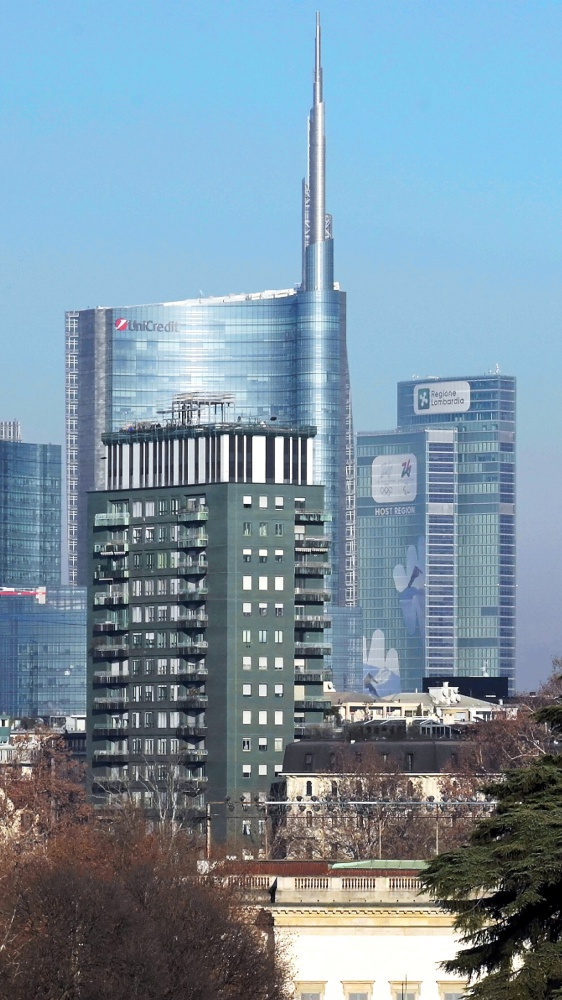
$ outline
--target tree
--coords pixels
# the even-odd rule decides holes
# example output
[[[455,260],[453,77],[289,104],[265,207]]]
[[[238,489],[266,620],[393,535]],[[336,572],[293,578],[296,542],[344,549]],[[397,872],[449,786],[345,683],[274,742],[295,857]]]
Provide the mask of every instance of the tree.
[[[488,786],[486,791],[498,801],[495,813],[477,825],[466,847],[443,854],[434,859],[422,877],[426,887],[454,917],[464,947],[453,960],[444,963],[445,971],[468,977],[472,984],[468,995],[476,1000],[554,1000],[562,997],[562,757],[544,756],[533,761],[526,767],[508,772],[503,780]]]
[[[181,838],[175,838],[175,851],[171,852],[169,841],[138,827],[134,837],[129,824],[112,830],[93,825],[63,830],[21,864],[16,855],[4,870],[0,900],[0,1000],[25,1000],[32,996],[46,1000],[219,1000],[285,1000],[288,996],[288,967],[266,947],[256,910],[247,907],[219,880],[197,876],[193,857],[183,850]]]

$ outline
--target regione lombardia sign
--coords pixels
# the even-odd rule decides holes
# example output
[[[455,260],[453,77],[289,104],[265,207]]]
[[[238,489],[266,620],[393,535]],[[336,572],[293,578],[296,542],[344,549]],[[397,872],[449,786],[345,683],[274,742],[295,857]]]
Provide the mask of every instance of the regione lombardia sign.
[[[372,492],[373,498],[377,503],[388,504],[410,502],[416,498],[417,492],[417,460],[415,454],[386,455],[377,456],[372,463]]]
[[[438,382],[416,385],[414,389],[414,413],[417,415],[454,412],[467,412],[470,408],[470,384],[465,381],[452,381],[450,382]]]

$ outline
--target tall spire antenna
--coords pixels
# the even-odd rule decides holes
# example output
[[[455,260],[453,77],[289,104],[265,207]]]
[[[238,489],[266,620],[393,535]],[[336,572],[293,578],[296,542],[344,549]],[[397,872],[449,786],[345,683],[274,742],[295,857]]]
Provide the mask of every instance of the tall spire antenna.
[[[308,176],[303,185],[303,276],[302,289],[309,290],[333,287],[333,253],[331,243],[329,247],[325,246],[331,239],[331,217],[326,215],[325,206],[326,171],[325,130],[325,115],[323,95],[323,81],[320,13],[316,12],[314,85],[313,89],[313,101],[308,121]]]
[[[316,26],[315,49],[315,66],[314,89],[314,93],[313,102],[315,106],[323,101],[322,87],[321,45],[321,34],[320,13],[316,11]]]

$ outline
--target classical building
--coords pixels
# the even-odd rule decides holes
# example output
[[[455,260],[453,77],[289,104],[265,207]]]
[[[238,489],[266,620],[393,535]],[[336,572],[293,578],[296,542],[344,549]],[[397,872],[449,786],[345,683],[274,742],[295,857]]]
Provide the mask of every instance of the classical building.
[[[90,542],[86,514],[87,492],[104,486],[102,435],[141,420],[157,420],[174,395],[184,392],[233,394],[235,419],[275,420],[295,426],[313,425],[317,431],[313,482],[325,486],[325,508],[330,517],[325,529],[332,542],[332,575],[329,583],[334,607],[343,609],[335,618],[335,674],[348,671],[351,657],[360,660],[357,614],[343,610],[355,604],[354,507],[355,472],[346,340],[346,299],[334,277],[332,221],[325,208],[326,170],[323,83],[318,22],[312,108],[309,120],[308,178],[303,184],[302,281],[298,287],[145,305],[80,310],[66,313],[68,542],[71,582],[86,583]]]
[[[313,429],[261,422],[228,422],[224,410],[229,400],[189,395],[178,402],[173,420],[164,426],[136,426],[104,436],[106,488],[90,495],[90,593],[89,608],[88,751],[94,794],[101,803],[113,794],[126,794],[150,809],[165,796],[197,809],[212,807],[214,836],[223,836],[226,821],[248,834],[248,816],[238,817],[231,804],[268,798],[271,784],[281,770],[285,746],[294,739],[295,731],[322,721],[329,703],[323,696],[324,658],[331,650],[324,637],[330,543],[325,527],[329,519],[323,508],[323,487],[313,485]]]
[[[421,688],[424,676],[436,682],[441,678],[507,678],[511,693],[515,682],[515,378],[494,374],[487,376],[407,381],[398,384],[398,429],[388,432],[361,432],[358,437],[358,511],[359,595],[364,617],[364,685],[372,694],[383,695]]]

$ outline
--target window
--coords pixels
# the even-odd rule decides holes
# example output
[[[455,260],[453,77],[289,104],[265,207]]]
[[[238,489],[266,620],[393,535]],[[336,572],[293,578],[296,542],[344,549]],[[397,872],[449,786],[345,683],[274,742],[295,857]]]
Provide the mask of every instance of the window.
[[[312,785],[312,781],[308,780],[307,780],[305,788],[305,794],[310,797],[313,793]]]
[[[267,684],[259,684],[258,687],[258,696],[261,697],[267,697],[268,692],[268,688]]]
[[[250,752],[251,750],[251,738],[243,738],[242,741],[242,751],[245,752]]]
[[[138,569],[142,568],[142,554],[140,553],[135,553],[133,556],[133,568]],[[139,582],[139,587],[140,585],[140,580]]]
[[[276,591],[282,591],[284,588],[284,581],[283,577],[277,576],[273,579],[275,580],[274,586]]]
[[[245,643],[251,643],[251,630],[245,629],[247,630],[242,630],[242,641]]]
[[[170,753],[173,754],[178,754],[179,750],[179,740],[174,738],[170,739]]]
[[[158,606],[157,611],[157,619],[160,623],[168,620],[168,609],[167,604],[163,606]]]
[[[259,603],[259,612],[260,616],[267,616],[267,603]]]
[[[258,669],[261,670],[267,670],[268,664],[268,660],[267,656],[262,656],[258,657]]]
[[[267,550],[261,549],[258,550],[258,554],[259,562],[262,563],[266,563],[267,561],[268,554]]]
[[[282,684],[275,684],[274,687],[274,691],[275,697],[283,697],[284,693],[284,685]]]
[[[421,983],[406,980],[402,981],[391,981],[392,1000],[419,1000],[419,998]]]
[[[252,722],[252,712],[250,711],[243,711],[242,714],[242,724],[245,725],[250,725]]]
[[[268,747],[268,741],[267,737],[259,737],[258,740],[258,749],[261,751],[267,751]]]
[[[154,722],[154,716],[152,711],[148,711],[144,713],[144,727],[149,728],[153,726]]]
[[[251,496],[243,496],[243,506],[246,507],[251,507],[252,505],[252,500]]]
[[[259,529],[258,533],[260,537],[266,537],[267,535],[267,523],[265,522],[260,522],[259,525]]]
[[[275,725],[283,725],[283,711],[275,711],[274,714],[274,721]]]
[[[274,662],[274,668],[277,670],[282,670],[284,666],[284,658],[282,657],[275,657]]]
[[[242,664],[243,670],[251,670],[252,665],[252,661],[251,656],[243,656],[242,659]]]
[[[138,501],[134,501],[132,505],[132,517],[142,517],[142,502]]]
[[[158,529],[158,542],[164,542],[168,541],[168,535],[169,533],[167,525],[161,525]]]
[[[281,630],[276,630],[274,634],[274,641],[277,643],[282,643],[283,641],[283,631]]]
[[[281,764],[275,764],[274,767],[274,772],[275,776],[282,774],[283,769],[283,765]]]
[[[167,754],[167,740],[164,738],[159,738],[157,741],[157,755],[163,756]]]
[[[276,549],[274,553],[274,557],[276,562],[281,563],[283,560],[283,550]]]
[[[157,698],[159,702],[168,700],[168,689],[167,685],[158,685],[157,690]]]
[[[267,641],[267,630],[259,630],[258,635],[258,641],[261,643],[266,643]]]
[[[275,536],[278,537],[282,537],[284,533],[284,528],[283,523],[281,523],[277,522],[276,524],[275,522]]]
[[[155,621],[156,617],[156,611],[155,606],[145,606],[145,622],[151,622]]]
[[[131,621],[134,623],[140,623],[142,620],[142,608],[139,606],[133,606],[131,610]]]
[[[242,589],[247,591],[251,590],[252,586],[252,580],[251,576],[243,576],[242,581]]]
[[[140,597],[141,593],[142,581],[140,580],[132,580],[131,583],[131,597]],[[141,558],[139,555],[139,559]]]
[[[154,526],[145,526],[145,542],[153,542],[155,535],[155,530]]]
[[[135,711],[131,713],[130,717],[131,721],[131,726],[134,730],[140,728],[140,713]]]
[[[344,991],[345,1000],[371,1000],[373,983],[371,982],[342,982],[342,984]]]
[[[465,994],[466,983],[462,982],[448,981],[441,981],[437,983],[439,991],[439,1000],[464,1000]]]
[[[155,505],[153,501],[146,501],[145,504],[145,517],[154,517],[155,511]]]
[[[284,613],[284,605],[282,604],[275,604],[275,616],[278,617],[282,617]]]
[[[251,549],[243,549],[242,554],[243,558],[243,562],[248,563],[252,562],[251,561],[252,551]]]
[[[274,740],[274,748],[275,752],[282,752],[283,750],[283,738],[278,738],[277,736]]]
[[[167,673],[167,669],[168,663],[167,658],[159,658],[157,661],[157,671],[158,675],[164,675]]]
[[[155,644],[155,632],[145,632],[145,646],[149,648],[153,648]]]
[[[144,753],[152,755],[154,752],[154,740],[151,738],[144,740]]]
[[[137,738],[133,738],[131,741],[131,747],[132,753],[137,754],[141,753],[141,745],[142,747],[141,739]]]
[[[244,523],[243,521],[243,536],[244,536],[248,537],[252,535],[252,526],[251,522],[249,522],[245,521]]]
[[[132,543],[137,544],[141,542],[142,538],[142,527],[132,527]]]
[[[159,515],[162,515],[168,513],[168,501],[165,499],[160,499],[158,502],[158,509]]]
[[[267,776],[268,771],[267,764],[261,764],[259,765],[258,766],[258,772],[259,776]]]
[[[325,982],[309,983],[298,982],[295,984],[296,988],[296,1000],[323,1000],[324,996],[324,992]]]
[[[259,711],[258,714],[258,724],[261,725],[267,725],[267,718],[268,714],[267,711]]]
[[[157,579],[157,591],[158,595],[165,595],[167,592],[167,583],[166,579]]]
[[[146,702],[150,702],[154,700],[154,689],[153,685],[145,685],[144,690],[144,699]]]
[[[171,657],[169,663],[169,673],[172,675],[177,675],[179,672],[179,658]]]
[[[282,509],[284,506],[284,498],[282,497],[275,497],[275,508],[278,509]]]
[[[258,581],[258,589],[262,591],[267,590],[268,586],[268,578],[265,576],[259,576]]]
[[[268,506],[268,498],[264,496],[260,496],[259,499],[259,508],[262,509],[266,509]]]
[[[144,580],[144,592],[145,596],[153,596],[155,592],[155,582],[153,578],[149,578]]]
[[[245,778],[250,778],[251,776],[251,770],[252,772],[251,764],[243,764],[242,767],[242,777]]]
[[[247,602],[244,602],[242,606],[242,611],[244,616],[251,616],[252,611],[252,607],[251,603]]]
[[[252,694],[252,685],[248,683],[242,685],[242,693],[244,697],[250,697]]]

